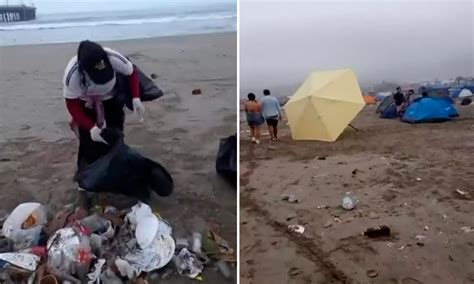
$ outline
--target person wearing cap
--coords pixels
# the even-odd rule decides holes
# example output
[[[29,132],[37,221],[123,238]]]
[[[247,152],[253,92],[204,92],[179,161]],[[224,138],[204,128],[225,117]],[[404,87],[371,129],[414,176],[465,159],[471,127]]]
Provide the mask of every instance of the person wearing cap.
[[[79,169],[92,163],[107,153],[111,149],[100,133],[107,127],[123,130],[125,117],[122,103],[116,98],[114,90],[116,83],[116,74],[120,73],[128,77],[133,99],[133,111],[142,116],[145,110],[140,98],[139,78],[136,68],[127,58],[118,52],[91,41],[82,41],[79,45],[77,53],[68,63],[65,70],[63,80],[63,93],[68,111],[72,117],[71,127],[79,138],[79,147],[77,164]],[[79,206],[84,209],[88,207],[86,194],[83,189],[79,189]]]

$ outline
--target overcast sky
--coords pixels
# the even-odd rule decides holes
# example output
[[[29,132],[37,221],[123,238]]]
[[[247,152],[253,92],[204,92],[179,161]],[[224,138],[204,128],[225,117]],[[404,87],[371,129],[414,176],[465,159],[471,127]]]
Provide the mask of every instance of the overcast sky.
[[[309,71],[348,67],[353,68],[363,83],[370,83],[380,80],[416,81],[435,78],[446,79],[460,75],[474,75],[474,0],[432,1],[386,1],[382,0],[362,1],[353,0],[324,2],[316,0],[310,1],[290,1],[240,0],[240,72],[242,89],[291,85],[305,79]]]

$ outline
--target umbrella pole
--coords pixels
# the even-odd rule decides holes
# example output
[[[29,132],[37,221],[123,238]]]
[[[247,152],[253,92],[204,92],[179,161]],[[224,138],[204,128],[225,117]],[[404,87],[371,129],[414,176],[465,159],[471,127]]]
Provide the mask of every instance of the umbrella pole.
[[[349,124],[350,127],[356,131],[359,131],[359,129],[358,129],[351,124]]]

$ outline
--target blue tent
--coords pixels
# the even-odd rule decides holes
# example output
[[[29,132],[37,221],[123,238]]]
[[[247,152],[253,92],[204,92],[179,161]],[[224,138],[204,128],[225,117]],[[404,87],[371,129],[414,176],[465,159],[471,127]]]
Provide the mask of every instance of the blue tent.
[[[438,99],[445,109],[451,118],[459,116],[459,114],[457,110],[454,106],[455,102],[450,98],[448,97],[444,97],[442,98],[438,98]]]
[[[464,88],[453,88],[449,90],[450,94],[450,97],[453,98],[458,98],[459,96],[459,95],[463,89]]]
[[[452,118],[458,116],[458,112],[452,103],[452,100],[437,98],[427,97],[423,97],[415,100],[407,109],[403,117],[403,121],[412,123],[431,122],[437,122],[450,120]]]
[[[393,103],[392,103],[389,105],[384,109],[382,111],[380,114],[381,119],[382,118],[393,119],[397,117],[397,113],[395,104]]]

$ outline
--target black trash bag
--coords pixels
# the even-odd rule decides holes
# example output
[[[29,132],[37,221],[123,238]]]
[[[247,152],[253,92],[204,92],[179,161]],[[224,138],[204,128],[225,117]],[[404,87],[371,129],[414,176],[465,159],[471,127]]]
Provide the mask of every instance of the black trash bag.
[[[163,93],[161,89],[145,74],[136,66],[135,67],[138,73],[139,80],[140,86],[140,98],[142,102],[151,101],[157,99],[163,96]],[[116,91],[118,92],[117,97],[128,109],[133,110],[132,97],[132,93],[131,95],[129,80],[127,76],[117,73],[116,76]]]
[[[235,185],[237,184],[237,156],[238,158],[237,149],[237,134],[221,139],[219,149],[216,160],[216,171],[231,183]]]
[[[129,196],[135,197],[145,202],[149,200],[151,190],[162,196],[169,196],[173,190],[173,180],[170,174],[163,166],[156,162],[143,156],[123,142],[123,135],[119,130],[113,129],[105,129],[102,135],[105,140],[111,145],[108,153],[97,161],[78,170],[75,179],[79,186],[89,192],[107,192],[123,194]]]

